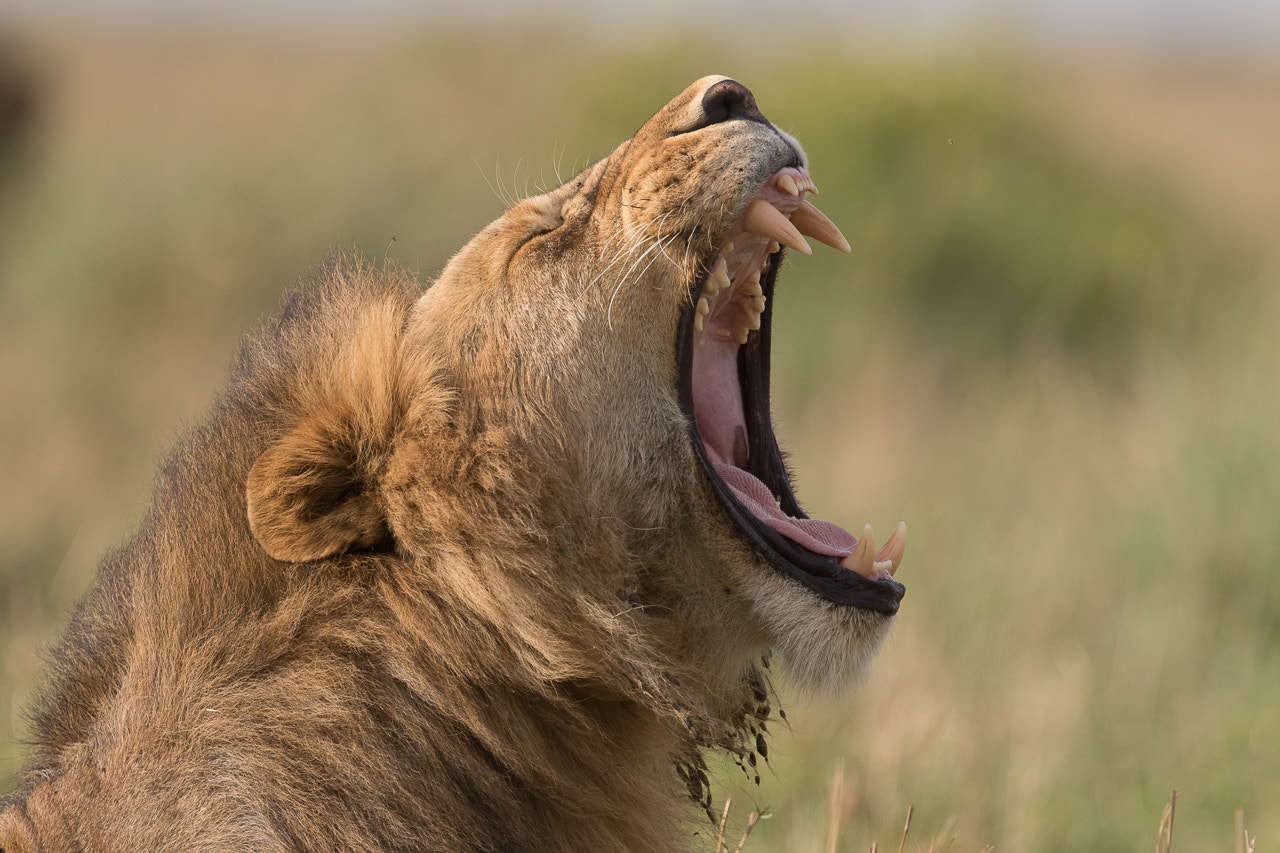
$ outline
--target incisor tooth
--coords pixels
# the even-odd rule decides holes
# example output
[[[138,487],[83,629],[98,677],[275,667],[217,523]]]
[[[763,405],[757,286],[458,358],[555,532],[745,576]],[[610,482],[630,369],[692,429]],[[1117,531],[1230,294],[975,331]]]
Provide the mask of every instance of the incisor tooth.
[[[802,200],[799,206],[793,213],[790,221],[800,234],[809,236],[831,247],[846,253],[851,252],[851,247],[847,240],[831,220],[807,200]]]
[[[777,180],[776,185],[779,189],[794,197],[799,195],[800,189],[796,181],[791,175],[783,174]]]
[[[773,205],[761,198],[756,198],[747,207],[743,214],[741,228],[746,232],[771,239],[805,254],[813,254],[811,249],[797,228]]]

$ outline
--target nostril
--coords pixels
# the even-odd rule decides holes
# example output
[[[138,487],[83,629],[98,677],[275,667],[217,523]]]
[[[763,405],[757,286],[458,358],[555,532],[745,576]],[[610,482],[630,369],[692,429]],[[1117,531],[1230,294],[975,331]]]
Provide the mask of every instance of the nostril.
[[[756,105],[754,97],[748,88],[733,80],[723,80],[711,86],[703,95],[702,105],[707,125],[737,119],[760,121],[764,120]]]

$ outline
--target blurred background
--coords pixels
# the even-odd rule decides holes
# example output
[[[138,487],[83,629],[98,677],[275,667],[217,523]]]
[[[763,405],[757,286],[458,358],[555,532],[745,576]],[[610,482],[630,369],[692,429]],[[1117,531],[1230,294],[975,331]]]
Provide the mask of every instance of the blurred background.
[[[752,87],[765,114],[806,144],[824,208],[855,248],[791,259],[775,314],[775,410],[807,507],[848,527],[908,522],[907,597],[887,648],[858,694],[825,698],[794,695],[777,672],[785,705],[759,785],[730,763],[717,768],[719,795],[732,794],[735,841],[752,808],[766,813],[746,849],[795,851],[895,849],[909,806],[915,810],[907,849],[1077,851],[1150,849],[1171,790],[1179,791],[1173,841],[1180,850],[1241,850],[1240,822],[1269,850],[1280,840],[1280,62],[1280,6],[1269,0],[994,0],[817,0],[787,4],[598,3],[533,7],[509,2],[233,0],[218,5],[152,0],[0,0],[0,791],[8,789],[23,757],[23,708],[39,685],[42,647],[56,639],[105,551],[124,542],[144,511],[155,461],[219,389],[239,343],[332,248],[353,249],[430,275],[512,198],[555,185],[607,152],[695,77],[726,72]]]

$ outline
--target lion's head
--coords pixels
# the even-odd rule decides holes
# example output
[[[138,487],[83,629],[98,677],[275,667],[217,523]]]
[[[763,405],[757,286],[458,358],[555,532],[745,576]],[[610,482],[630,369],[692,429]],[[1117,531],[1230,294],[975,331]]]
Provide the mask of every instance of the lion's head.
[[[905,590],[892,578],[905,546],[902,527],[876,552],[868,529],[858,539],[833,523],[809,519],[796,501],[771,424],[769,397],[770,318],[784,246],[809,253],[803,234],[848,251],[847,241],[805,197],[815,188],[800,144],[763,118],[749,89],[725,77],[707,77],[691,85],[606,158],[554,190],[518,203],[461,249],[415,307],[404,334],[402,383],[416,422],[382,469],[361,475],[378,487],[353,491],[330,482],[302,501],[253,503],[256,530],[267,549],[288,560],[311,559],[387,537],[411,553],[432,552],[464,531],[478,542],[495,541],[496,530],[557,543],[557,571],[628,584],[626,598],[653,622],[668,656],[711,657],[716,677],[733,674],[768,648],[778,648],[799,683],[825,687],[857,675],[881,640]]]

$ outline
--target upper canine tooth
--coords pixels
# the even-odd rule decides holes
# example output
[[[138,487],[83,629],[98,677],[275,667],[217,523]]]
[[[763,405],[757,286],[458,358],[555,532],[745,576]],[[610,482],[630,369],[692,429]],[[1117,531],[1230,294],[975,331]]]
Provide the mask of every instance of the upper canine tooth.
[[[745,232],[768,238],[808,255],[813,252],[797,228],[773,205],[761,198],[755,198],[747,207],[743,214],[741,227]]]
[[[798,196],[800,193],[800,189],[795,178],[788,174],[783,174],[776,180],[776,186],[781,190],[792,196]]]
[[[847,253],[851,252],[851,247],[847,240],[835,225],[818,209],[807,200],[803,200],[791,216],[790,221],[801,234],[809,236],[831,247]]]

